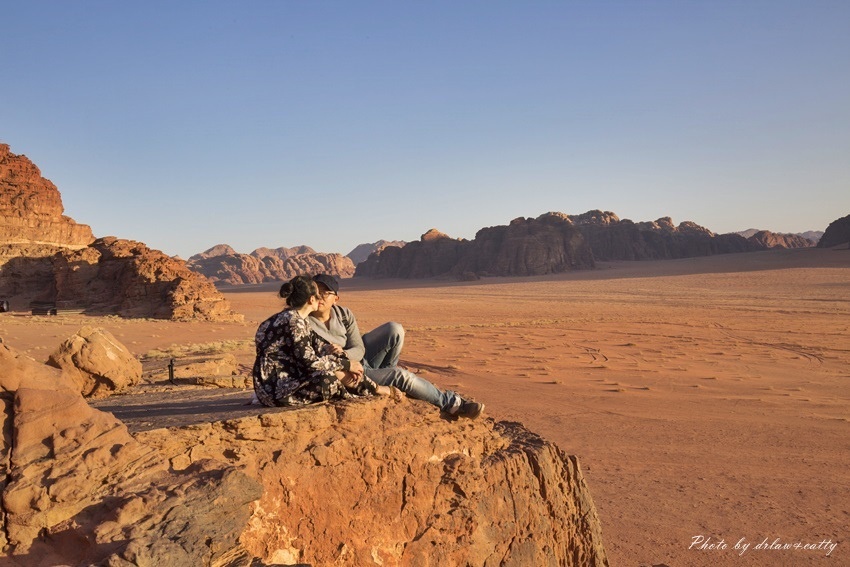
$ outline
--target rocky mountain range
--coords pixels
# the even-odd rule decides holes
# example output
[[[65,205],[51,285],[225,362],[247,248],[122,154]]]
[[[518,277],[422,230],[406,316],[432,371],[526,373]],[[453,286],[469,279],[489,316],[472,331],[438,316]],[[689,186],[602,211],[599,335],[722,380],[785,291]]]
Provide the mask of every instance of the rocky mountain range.
[[[689,220],[676,225],[669,216],[646,222],[636,222],[620,218],[611,211],[594,210],[577,216],[552,211],[534,219],[521,217],[506,225],[481,229],[472,241],[453,239],[434,229],[423,235],[420,240],[400,248],[386,249],[371,256],[357,267],[356,276],[410,278],[441,277],[457,277],[468,279],[490,275],[538,275],[591,267],[598,261],[670,259],[780,248],[811,247],[813,242],[800,236],[758,231],[746,238],[739,234],[717,234]]]
[[[517,218],[508,225],[481,229],[473,240],[454,239],[434,229],[424,234],[419,241],[409,243],[402,247],[386,247],[357,266],[356,276],[375,277],[423,278],[451,276],[464,279],[482,276],[541,275],[594,266],[593,253],[579,230],[565,214],[549,213],[535,219]]]
[[[816,246],[823,234],[823,231],[808,231],[801,233],[775,233],[767,230],[757,229],[748,229],[744,231],[735,232],[745,238],[750,239],[756,236],[756,241],[762,242],[766,247],[771,248],[779,247],[784,248],[802,248]]]
[[[221,293],[206,279],[187,268],[184,262],[137,242],[110,237],[95,239],[90,228],[64,215],[60,192],[54,184],[41,176],[40,170],[26,156],[13,154],[7,144],[0,144],[0,298],[10,301],[12,309],[25,309],[33,301],[60,309],[71,309],[90,313],[174,319],[232,320],[241,317],[233,312]]]
[[[190,258],[187,264],[189,268],[218,284],[236,285],[283,281],[303,273],[326,273],[343,278],[353,277],[355,266],[350,259],[338,253],[320,253],[307,246],[300,246],[292,248],[259,248],[248,254],[240,254],[227,244],[220,244]]]

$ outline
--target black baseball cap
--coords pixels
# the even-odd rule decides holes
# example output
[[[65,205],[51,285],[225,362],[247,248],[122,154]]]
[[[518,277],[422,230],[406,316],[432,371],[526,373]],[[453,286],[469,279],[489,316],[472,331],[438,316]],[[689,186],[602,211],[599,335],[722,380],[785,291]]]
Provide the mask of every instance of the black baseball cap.
[[[339,289],[339,285],[337,281],[333,276],[326,274],[318,274],[313,276],[313,281],[318,284],[322,284],[323,285],[336,294],[338,294]]]

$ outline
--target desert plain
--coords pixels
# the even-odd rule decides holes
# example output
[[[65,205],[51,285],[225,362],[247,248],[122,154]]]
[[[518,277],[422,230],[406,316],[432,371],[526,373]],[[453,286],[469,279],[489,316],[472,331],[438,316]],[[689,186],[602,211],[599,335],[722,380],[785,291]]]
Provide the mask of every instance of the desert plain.
[[[452,389],[486,404],[485,419],[518,421],[579,458],[601,519],[605,548],[613,566],[748,565],[848,565],[850,556],[850,250],[797,249],[760,252],[678,260],[599,263],[596,269],[530,278],[488,278],[471,282],[349,279],[342,282],[339,302],[353,310],[363,332],[389,319],[401,323],[407,331],[402,363],[442,388]],[[253,359],[253,334],[260,321],[281,308],[277,283],[221,289],[245,323],[176,322],[67,315],[37,318],[20,312],[0,315],[0,337],[11,346],[40,361],[83,324],[105,327],[151,367],[166,359],[223,351],[234,353],[247,374]]]

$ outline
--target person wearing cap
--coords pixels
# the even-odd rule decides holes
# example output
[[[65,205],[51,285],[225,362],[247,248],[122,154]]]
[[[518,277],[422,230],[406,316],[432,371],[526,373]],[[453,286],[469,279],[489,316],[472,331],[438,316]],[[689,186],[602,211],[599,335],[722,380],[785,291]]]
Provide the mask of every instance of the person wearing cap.
[[[319,304],[317,309],[311,313],[308,319],[314,332],[335,347],[337,352],[351,361],[348,371],[355,378],[365,376],[380,385],[394,387],[413,398],[428,402],[438,407],[448,418],[463,417],[473,419],[479,416],[485,404],[462,399],[455,391],[441,390],[428,381],[405,369],[398,366],[404,340],[404,328],[396,322],[388,322],[365,334],[361,335],[356,319],[350,309],[339,305],[339,284],[335,278],[327,274],[319,274],[312,277],[319,289]]]
[[[267,406],[293,406],[366,395],[393,395],[392,389],[376,384],[367,378],[357,377],[348,371],[352,362],[341,355],[313,331],[309,322],[309,314],[318,307],[318,287],[309,275],[298,275],[282,285],[278,295],[286,300],[287,306],[284,310],[270,317],[259,326],[255,336],[257,354],[252,372],[255,397],[258,403]]]

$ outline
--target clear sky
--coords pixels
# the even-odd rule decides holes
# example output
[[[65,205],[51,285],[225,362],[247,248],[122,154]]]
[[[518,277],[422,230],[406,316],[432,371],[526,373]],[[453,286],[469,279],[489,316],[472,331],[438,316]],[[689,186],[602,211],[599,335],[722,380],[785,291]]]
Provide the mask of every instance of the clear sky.
[[[356,244],[384,239],[414,240],[433,226],[455,237],[473,238],[478,229],[552,211],[575,214],[599,208],[639,222],[670,215],[676,223],[689,219],[719,233],[758,227],[783,232],[824,230],[829,222],[850,213],[850,2],[845,0],[619,1],[240,1],[143,1],[0,1],[0,140],[34,161],[61,190],[67,216],[92,226],[95,235],[128,238],[185,258],[221,242],[247,253],[258,247],[309,245],[320,251],[348,253]]]

